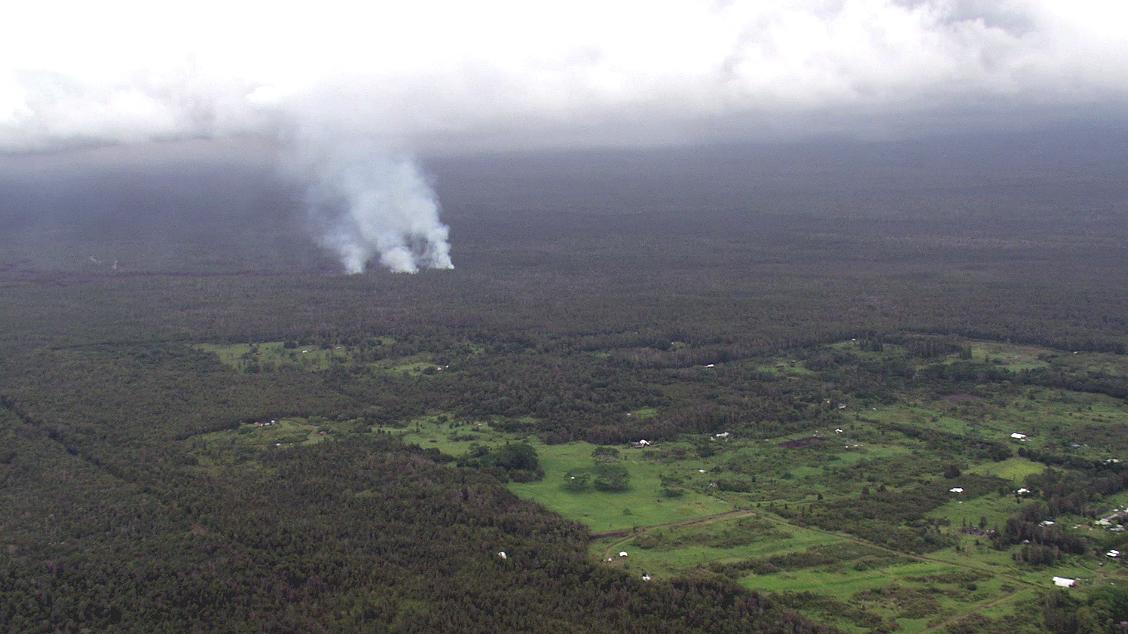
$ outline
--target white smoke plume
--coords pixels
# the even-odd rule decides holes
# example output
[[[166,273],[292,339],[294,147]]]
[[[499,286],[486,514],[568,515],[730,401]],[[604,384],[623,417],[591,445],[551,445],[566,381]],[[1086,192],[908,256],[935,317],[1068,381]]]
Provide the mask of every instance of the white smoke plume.
[[[444,269],[454,268],[449,254],[448,228],[439,221],[439,206],[436,196],[413,162],[405,158],[393,158],[374,148],[374,144],[351,141],[313,142],[307,140],[295,145],[296,152],[291,162],[295,177],[309,179],[306,195],[311,224],[316,230],[319,244],[337,254],[343,267],[350,274],[363,273],[368,262],[378,256],[380,264],[395,272],[416,272],[421,268]]]

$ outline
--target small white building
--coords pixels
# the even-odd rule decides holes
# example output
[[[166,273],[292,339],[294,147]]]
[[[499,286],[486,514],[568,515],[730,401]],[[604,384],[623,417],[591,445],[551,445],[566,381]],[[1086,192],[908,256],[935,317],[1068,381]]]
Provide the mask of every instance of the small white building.
[[[716,439],[717,438],[723,438],[727,439],[730,435],[730,432],[726,431],[724,432],[715,434]]]
[[[651,576],[649,574],[645,574],[642,576],[642,580],[645,581],[649,581],[651,580]]]
[[[621,551],[620,550],[619,555],[620,558],[624,558],[628,557],[628,555],[627,551]]]
[[[1062,587],[1074,587],[1076,584],[1076,580],[1069,578],[1055,576],[1053,579],[1055,586]]]
[[[1106,556],[1112,558],[1119,558],[1121,554],[1122,553],[1118,550],[1113,550],[1107,551]]]
[[[1013,439],[1021,441],[1027,441],[1027,435],[1019,432],[1014,432],[1009,436]]]
[[[505,551],[501,551],[497,553],[497,556],[502,560],[506,560],[507,558],[507,554]]]
[[[961,487],[953,487],[948,490],[952,493],[963,493],[964,491],[965,490]]]
[[[1028,495],[1031,493],[1029,489],[1023,487],[1016,490],[1015,493],[1020,496]]]
[[[645,439],[641,439],[633,445],[637,448],[644,448],[649,446],[653,443]]]

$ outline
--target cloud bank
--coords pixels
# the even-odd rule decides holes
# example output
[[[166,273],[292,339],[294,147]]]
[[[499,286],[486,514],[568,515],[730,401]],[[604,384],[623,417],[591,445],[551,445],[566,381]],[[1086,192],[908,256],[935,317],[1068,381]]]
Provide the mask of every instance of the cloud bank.
[[[392,149],[563,143],[636,143],[676,141],[679,136],[723,131],[738,119],[742,133],[819,121],[844,128],[865,118],[912,118],[947,113],[1104,106],[1123,109],[1128,90],[1128,35],[1122,28],[1128,7],[1089,0],[1065,3],[1048,0],[866,0],[602,2],[530,3],[508,1],[385,3],[359,8],[354,3],[330,2],[298,11],[270,3],[243,2],[145,3],[120,1],[96,4],[26,3],[6,16],[0,38],[0,144],[7,149],[32,149],[87,140],[114,141],[270,132],[280,126],[316,124],[376,138]]]

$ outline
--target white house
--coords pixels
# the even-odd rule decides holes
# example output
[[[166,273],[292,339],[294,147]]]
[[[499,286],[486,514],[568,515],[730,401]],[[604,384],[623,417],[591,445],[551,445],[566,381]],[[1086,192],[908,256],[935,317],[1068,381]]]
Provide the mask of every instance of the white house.
[[[640,448],[644,448],[649,446],[653,443],[645,439],[641,439],[635,443],[635,447]]]
[[[1055,586],[1062,587],[1074,587],[1076,584],[1076,580],[1069,578],[1055,576],[1053,579]]]
[[[730,432],[726,431],[724,432],[715,434],[716,439],[717,438],[726,438],[726,439],[730,436]]]
[[[619,557],[624,558],[628,557],[628,555],[627,551],[620,551],[619,553]]]
[[[961,487],[953,487],[948,490],[952,493],[963,493],[964,491],[965,490]]]
[[[505,551],[499,551],[497,555],[500,559],[505,560],[507,559],[507,555]]]
[[[1107,551],[1106,555],[1107,557],[1116,558],[1120,557],[1121,553],[1119,550],[1114,550]]]
[[[1027,441],[1027,435],[1019,432],[1014,432],[1009,436],[1013,439],[1021,441]]]

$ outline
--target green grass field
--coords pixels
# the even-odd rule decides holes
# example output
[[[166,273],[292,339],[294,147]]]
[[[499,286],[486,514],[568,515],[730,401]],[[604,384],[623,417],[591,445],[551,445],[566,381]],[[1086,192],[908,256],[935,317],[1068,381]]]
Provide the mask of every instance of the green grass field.
[[[217,355],[221,362],[240,372],[270,371],[282,367],[295,367],[304,371],[315,372],[327,370],[335,364],[346,366],[357,365],[356,351],[341,345],[331,347],[307,346],[286,347],[285,342],[265,342],[250,344],[199,344],[195,347],[199,350]],[[441,370],[441,366],[436,366],[432,356],[429,352],[405,356],[371,361],[365,364],[374,371],[404,373],[414,376],[422,375]],[[377,338],[382,346],[395,342],[390,338]]]
[[[716,497],[697,492],[708,489],[708,475],[700,471],[715,465],[706,460],[684,460],[671,464],[661,460],[661,448],[636,449],[629,446],[619,446],[620,457],[616,462],[626,468],[630,476],[629,485],[625,491],[606,492],[589,489],[580,493],[565,490],[565,476],[571,471],[591,469],[595,445],[579,442],[548,446],[533,437],[493,430],[488,423],[471,423],[452,427],[447,417],[433,416],[417,420],[403,429],[377,428],[401,436],[405,442],[439,450],[455,457],[468,453],[474,444],[497,448],[507,442],[526,441],[536,449],[544,478],[536,482],[510,483],[510,489],[520,497],[532,499],[567,518],[582,522],[595,533],[659,525],[732,510],[732,504]],[[663,495],[662,475],[683,479],[682,495],[675,497]]]
[[[264,450],[276,450],[283,451],[290,447],[322,442],[332,438],[321,421],[295,417],[240,424],[236,429],[213,432],[193,437],[187,441],[190,452],[196,457],[200,466],[205,470],[235,461],[254,460],[258,452]]]
[[[591,467],[594,446],[586,443],[570,443],[562,445],[548,446],[535,444],[545,476],[540,482],[512,483],[510,487],[518,496],[533,499],[566,517],[583,523],[596,533],[665,524],[730,511],[733,507],[729,502],[688,488],[678,497],[664,496],[660,475],[683,477],[691,485],[707,487],[707,475],[699,472],[713,465],[701,460],[688,460],[671,465],[648,458],[648,452],[656,452],[657,448],[646,449],[620,448],[622,458],[619,462],[630,474],[629,489],[619,492],[604,492],[592,490],[577,493],[565,490],[565,476],[570,471]]]
[[[333,361],[343,362],[348,360],[347,350],[339,346],[325,349],[314,346],[302,346],[294,348],[284,348],[284,342],[264,342],[266,343],[221,345],[215,344],[200,344],[196,346],[199,350],[216,354],[223,363],[241,372],[247,371],[248,367],[265,365],[272,366],[295,366],[308,371],[321,371],[329,368]]]
[[[1014,457],[1000,462],[986,462],[968,469],[968,472],[982,475],[993,476],[1013,481],[1018,488],[1028,475],[1042,472],[1045,468],[1044,465],[1022,458]]]
[[[1048,363],[1039,358],[1045,355],[1054,355],[1055,351],[1039,347],[993,342],[976,341],[972,343],[972,359],[979,361],[988,361],[998,363],[1008,369],[1016,372],[1025,369],[1029,369],[1049,367]]]

